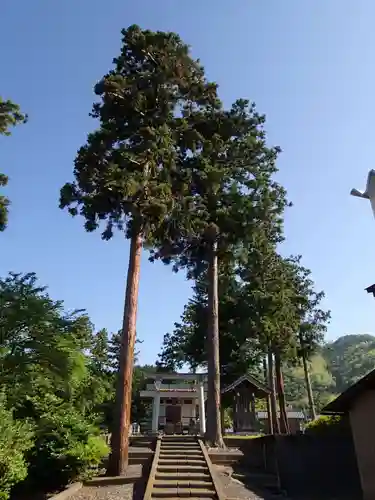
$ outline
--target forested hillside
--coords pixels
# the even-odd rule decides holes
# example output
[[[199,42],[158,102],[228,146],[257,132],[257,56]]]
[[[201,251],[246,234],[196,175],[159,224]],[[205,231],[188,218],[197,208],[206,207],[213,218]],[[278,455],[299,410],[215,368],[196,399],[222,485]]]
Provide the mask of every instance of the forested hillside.
[[[359,379],[375,368],[375,337],[367,334],[347,335],[340,337],[334,342],[325,344],[310,360],[310,372],[315,401],[318,410]],[[303,370],[301,366],[286,368],[284,372],[285,386],[288,403],[297,408],[307,408],[308,404]]]

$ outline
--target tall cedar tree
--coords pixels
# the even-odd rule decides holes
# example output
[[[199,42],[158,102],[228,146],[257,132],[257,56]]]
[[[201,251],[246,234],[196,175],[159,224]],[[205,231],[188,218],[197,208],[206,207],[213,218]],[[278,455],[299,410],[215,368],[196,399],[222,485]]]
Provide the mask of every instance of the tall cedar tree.
[[[278,242],[284,207],[287,203],[284,189],[272,180],[273,174],[277,171],[276,160],[279,148],[268,148],[263,127],[265,117],[257,113],[254,105],[245,100],[237,100],[229,110],[208,107],[199,110],[183,109],[183,116],[189,125],[188,132],[181,137],[187,151],[180,172],[174,183],[176,193],[182,193],[183,199],[175,208],[165,222],[163,236],[168,235],[160,252],[156,252],[151,258],[160,258],[166,263],[174,262],[174,269],[187,268],[188,276],[197,278],[203,273],[207,273],[208,303],[208,339],[207,343],[208,370],[207,423],[206,439],[212,446],[223,446],[220,417],[220,380],[218,294],[218,263],[229,260],[235,246],[241,241],[245,246],[258,224],[266,222],[270,225],[269,238]],[[185,211],[179,213],[183,206]]]
[[[330,313],[317,308],[324,294],[315,292],[313,282],[310,278],[311,272],[301,265],[301,257],[282,258],[273,250],[269,248],[267,253],[267,241],[260,255],[261,259],[253,268],[263,269],[260,283],[256,284],[256,276],[260,276],[257,270],[254,275],[248,274],[248,268],[242,275],[247,282],[247,296],[254,307],[253,312],[249,312],[249,316],[255,319],[263,348],[269,351],[270,388],[274,388],[273,375],[273,368],[275,369],[277,393],[279,398],[281,432],[288,432],[288,425],[282,369],[282,362],[294,360],[301,350],[300,341],[300,335],[303,330],[304,347],[303,351],[312,351],[322,340],[328,318]],[[273,390],[271,397],[271,403],[275,432],[279,431],[275,413],[275,395]]]
[[[311,277],[311,271],[301,264],[301,257],[297,256],[289,261],[294,277],[297,296],[304,298],[297,305],[300,317],[299,328],[296,334],[297,353],[302,362],[310,411],[310,418],[316,419],[316,413],[308,365],[308,359],[322,343],[330,318],[330,311],[323,310],[320,306],[325,296],[324,291],[316,292],[314,288],[314,283]]]
[[[0,135],[10,136],[10,128],[20,123],[25,123],[27,120],[27,116],[22,113],[18,105],[9,100],[4,101],[0,96]],[[7,225],[8,217],[8,209],[10,202],[8,198],[3,195],[0,195],[0,231],[4,231]],[[6,186],[8,182],[8,177],[4,174],[0,172],[0,187]]]
[[[190,57],[189,50],[176,34],[141,30],[137,25],[122,31],[122,46],[120,56],[114,59],[114,69],[104,76],[95,87],[95,93],[101,98],[101,102],[94,104],[91,116],[100,122],[99,129],[88,135],[87,143],[78,151],[74,169],[75,182],[66,184],[61,191],[60,208],[68,207],[72,216],[79,214],[85,218],[85,230],[94,231],[104,222],[103,239],[111,239],[114,229],[122,230],[131,241],[123,325],[122,350],[120,361],[120,373],[117,397],[116,424],[112,438],[112,452],[109,464],[109,474],[123,474],[128,463],[128,442],[130,418],[132,376],[141,252],[143,244],[153,244],[156,232],[161,223],[174,208],[177,198],[172,191],[172,174],[177,170],[180,159],[178,140],[181,134],[179,128],[187,128],[180,116],[180,110],[185,107],[194,109],[210,101],[215,107],[216,97],[216,86],[205,81],[203,67]]]
[[[281,365],[282,357],[294,349],[295,333],[298,329],[299,323],[299,313],[297,301],[303,299],[295,294],[297,294],[289,260],[283,258],[277,253],[275,245],[270,242],[266,225],[263,230],[259,230],[253,243],[248,252],[248,265],[241,270],[241,277],[244,281],[245,300],[248,304],[248,315],[250,323],[250,329],[257,332],[259,343],[259,349],[267,355],[269,385],[271,390],[270,405],[272,415],[273,433],[288,432],[285,395]],[[277,417],[277,394],[279,399],[280,421]]]

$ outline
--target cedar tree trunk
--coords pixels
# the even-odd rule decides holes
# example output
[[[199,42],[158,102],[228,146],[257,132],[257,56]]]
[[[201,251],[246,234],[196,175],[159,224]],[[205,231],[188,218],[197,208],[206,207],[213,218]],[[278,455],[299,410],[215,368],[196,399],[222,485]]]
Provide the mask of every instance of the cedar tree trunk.
[[[224,444],[222,435],[221,422],[221,414],[220,410],[221,406],[220,377],[219,342],[218,303],[218,279],[217,246],[217,230],[214,229],[209,236],[209,243],[210,247],[209,252],[208,277],[208,338],[207,346],[208,358],[208,377],[207,400],[207,421],[206,434],[205,438],[210,446],[223,448]]]
[[[132,389],[132,385],[134,358],[134,349],[136,337],[136,325],[140,271],[141,256],[143,239],[141,232],[134,235],[131,240],[125,302],[123,321],[119,371],[115,410],[115,423],[112,435],[111,446],[112,450],[109,460],[108,475],[113,476],[123,475],[126,471],[128,464],[129,440],[130,421],[131,417]]]
[[[275,382],[274,370],[273,353],[270,345],[268,352],[268,364],[269,386],[271,391],[270,398],[270,402],[272,418],[273,427],[271,431],[272,434],[280,434],[280,430],[279,421],[277,413],[276,393]]]
[[[268,427],[268,432],[273,435],[273,422],[271,408],[270,394],[267,395],[266,404],[267,411]],[[263,359],[263,363],[264,381],[266,386],[270,385],[269,384],[267,366],[267,362],[266,358]]]
[[[310,412],[310,416],[314,421],[316,418],[316,413],[313,395],[310,376],[308,367],[306,354],[304,349],[302,346],[302,355],[303,367],[305,379],[307,393],[308,397]]]
[[[286,404],[285,392],[284,388],[283,377],[281,366],[281,358],[280,353],[278,349],[276,349],[275,354],[275,364],[276,378],[278,398],[279,403],[280,415],[280,421],[281,433],[285,434],[289,434],[289,428],[287,415]]]

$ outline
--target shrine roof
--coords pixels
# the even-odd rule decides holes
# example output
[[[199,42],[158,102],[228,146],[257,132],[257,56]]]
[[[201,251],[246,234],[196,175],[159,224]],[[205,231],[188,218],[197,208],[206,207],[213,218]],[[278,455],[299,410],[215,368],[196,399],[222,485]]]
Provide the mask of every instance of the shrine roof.
[[[269,394],[271,392],[269,388],[253,376],[249,374],[245,374],[237,379],[231,384],[223,388],[221,392],[224,393],[230,392],[239,386],[247,382],[249,384],[253,386],[257,391],[261,392],[265,395]]]
[[[156,372],[152,373],[146,373],[146,378],[152,380],[181,380],[192,381],[205,380],[207,377],[207,373],[181,373]]]
[[[180,392],[184,393],[189,392],[196,392],[196,389],[194,388],[159,388],[161,389],[157,392],[164,392],[162,393],[169,392]]]
[[[300,411],[295,411],[287,410],[287,418],[290,419],[296,419],[303,420],[305,417],[304,413]],[[268,417],[268,413],[265,411],[258,411],[257,413],[257,417],[260,419],[267,419]],[[280,418],[280,412],[277,412],[278,418]]]

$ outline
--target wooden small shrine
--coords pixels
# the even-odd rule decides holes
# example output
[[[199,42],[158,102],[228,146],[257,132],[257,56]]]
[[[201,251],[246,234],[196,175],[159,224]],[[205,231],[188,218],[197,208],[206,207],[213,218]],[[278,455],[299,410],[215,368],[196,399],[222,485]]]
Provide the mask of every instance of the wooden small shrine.
[[[233,432],[259,432],[259,424],[255,404],[256,399],[265,399],[269,401],[270,389],[261,382],[251,375],[243,375],[222,390],[222,394],[226,394],[232,396],[233,419]]]

